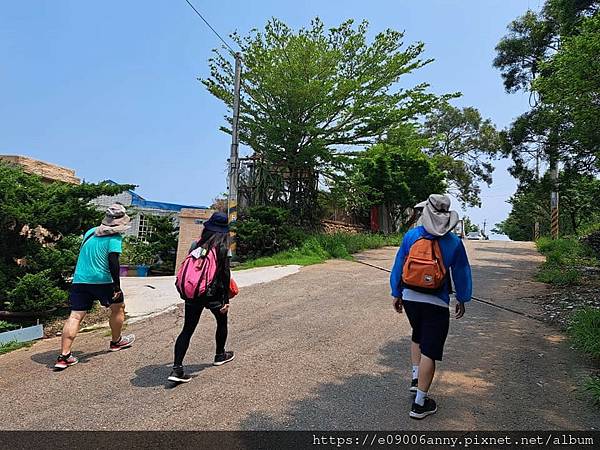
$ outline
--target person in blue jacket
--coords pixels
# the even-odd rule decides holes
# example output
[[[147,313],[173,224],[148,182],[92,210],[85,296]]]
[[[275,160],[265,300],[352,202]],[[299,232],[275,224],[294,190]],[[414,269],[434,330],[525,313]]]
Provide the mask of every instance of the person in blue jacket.
[[[409,416],[416,419],[422,419],[437,412],[436,402],[427,395],[435,373],[436,361],[442,361],[443,350],[449,327],[449,305],[453,282],[456,293],[456,319],[460,319],[465,314],[465,303],[470,301],[472,293],[472,281],[471,270],[463,243],[452,231],[460,220],[456,211],[450,211],[451,200],[447,195],[431,194],[427,201],[418,204],[415,208],[424,210],[417,226],[406,233],[395,260],[390,279],[394,308],[399,313],[405,311],[412,329],[411,347],[412,377],[410,392],[417,392]],[[441,251],[444,267],[452,275],[447,277],[442,288],[434,293],[418,292],[403,285],[402,276],[405,261],[413,244],[421,238],[438,240]]]

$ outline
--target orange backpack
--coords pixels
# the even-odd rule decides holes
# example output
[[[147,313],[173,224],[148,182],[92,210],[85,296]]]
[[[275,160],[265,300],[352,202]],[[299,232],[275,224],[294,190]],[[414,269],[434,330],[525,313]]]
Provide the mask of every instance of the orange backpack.
[[[427,293],[431,293],[436,292],[442,289],[447,272],[444,266],[440,247],[437,239],[430,239],[420,238],[412,245],[404,263],[402,275],[402,282],[407,287],[416,291]]]

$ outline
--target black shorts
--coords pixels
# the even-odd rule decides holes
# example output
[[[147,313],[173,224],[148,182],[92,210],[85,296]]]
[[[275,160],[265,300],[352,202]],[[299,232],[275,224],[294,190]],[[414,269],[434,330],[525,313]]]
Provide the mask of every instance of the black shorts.
[[[69,296],[70,307],[71,311],[87,311],[91,310],[95,300],[99,300],[102,306],[108,307],[113,304],[123,303],[124,299],[122,295],[118,300],[113,301],[113,296],[114,292],[112,284],[81,284],[77,283],[72,285]]]
[[[412,341],[420,345],[421,353],[431,359],[441,361],[445,342],[449,329],[449,308],[427,303],[411,301],[403,301],[404,308],[412,329]]]

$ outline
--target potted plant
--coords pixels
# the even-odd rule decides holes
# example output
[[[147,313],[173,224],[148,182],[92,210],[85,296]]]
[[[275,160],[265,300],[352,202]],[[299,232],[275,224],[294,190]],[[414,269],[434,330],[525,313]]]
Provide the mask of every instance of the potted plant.
[[[126,264],[121,266],[122,274],[125,266],[128,271],[131,266],[135,267],[136,275],[139,276],[144,277],[148,275],[149,268],[155,259],[152,249],[152,246],[147,242],[141,239],[132,237],[127,239],[124,244],[122,262]]]

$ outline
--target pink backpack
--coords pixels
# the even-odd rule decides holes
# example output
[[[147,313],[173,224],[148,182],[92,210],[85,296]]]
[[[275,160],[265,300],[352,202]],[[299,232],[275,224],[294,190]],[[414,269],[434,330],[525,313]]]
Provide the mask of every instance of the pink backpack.
[[[206,293],[209,289],[215,280],[217,269],[217,252],[215,247],[207,251],[204,247],[198,247],[187,256],[181,265],[177,273],[175,285],[182,299],[187,300],[193,300]]]

